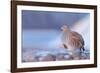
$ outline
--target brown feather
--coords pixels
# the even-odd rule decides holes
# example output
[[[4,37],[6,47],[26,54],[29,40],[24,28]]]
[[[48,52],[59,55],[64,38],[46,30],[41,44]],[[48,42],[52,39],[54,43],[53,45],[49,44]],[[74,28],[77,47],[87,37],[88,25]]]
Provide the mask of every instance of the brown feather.
[[[67,46],[67,48],[71,49],[68,47],[69,46],[75,48],[79,48],[80,49],[84,47],[84,39],[83,38],[79,33],[69,30],[68,27],[64,26],[63,31],[64,29],[63,34],[63,38],[62,36],[63,45],[64,43],[66,47]]]

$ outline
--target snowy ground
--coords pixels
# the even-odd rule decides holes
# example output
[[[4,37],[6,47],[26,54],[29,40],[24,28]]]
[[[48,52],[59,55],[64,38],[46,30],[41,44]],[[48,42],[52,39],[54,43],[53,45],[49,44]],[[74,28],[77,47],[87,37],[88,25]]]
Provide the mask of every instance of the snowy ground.
[[[68,53],[66,49],[60,47],[61,42],[60,38],[61,40],[61,33],[60,31],[52,30],[39,30],[41,31],[37,30],[39,31],[35,30],[24,30],[23,32],[22,43],[23,41],[22,46],[22,62],[34,62],[49,61],[54,61],[69,60],[73,60],[72,58]],[[89,52],[90,52],[88,48],[87,47],[87,46],[90,47],[87,45],[85,45],[85,49],[86,49],[82,54],[81,60],[82,59],[89,59],[89,54],[90,56]],[[88,42],[90,41],[86,40],[84,41]],[[87,44],[86,42],[85,44]]]
[[[60,61],[65,60],[63,61],[68,60],[73,60],[71,56],[69,55],[65,49],[57,50],[58,49],[54,50],[51,50],[47,49],[49,50],[41,49],[32,49],[25,51],[26,50],[23,51],[22,62],[35,62],[48,61]],[[81,60],[85,59],[89,59],[89,51],[88,50],[83,53],[82,54]]]

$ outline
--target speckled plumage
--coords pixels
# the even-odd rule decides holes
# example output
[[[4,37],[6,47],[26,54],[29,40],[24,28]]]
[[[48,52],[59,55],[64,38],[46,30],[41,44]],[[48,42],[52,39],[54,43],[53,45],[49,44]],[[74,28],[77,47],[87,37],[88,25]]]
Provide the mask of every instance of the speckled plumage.
[[[63,30],[62,37],[62,43],[65,49],[66,47],[72,54],[73,55],[75,56],[77,52],[78,53],[80,54],[81,53],[76,51],[76,50],[80,50],[81,52],[81,49],[84,50],[84,40],[82,36],[82,35],[77,32],[72,31],[65,25],[62,26],[64,27],[60,28]],[[75,54],[74,55],[74,53],[75,53]]]

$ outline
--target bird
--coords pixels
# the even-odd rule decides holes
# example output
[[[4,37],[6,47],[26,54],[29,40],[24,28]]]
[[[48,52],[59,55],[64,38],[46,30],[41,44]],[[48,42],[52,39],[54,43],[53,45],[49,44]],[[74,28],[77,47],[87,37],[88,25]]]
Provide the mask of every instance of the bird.
[[[84,40],[82,36],[82,35],[77,32],[70,30],[70,29],[67,25],[66,23],[65,26],[64,24],[61,28],[62,32],[62,43],[63,47],[67,49],[69,53],[73,58],[74,59],[81,59],[81,52],[85,50],[84,45],[85,45]]]

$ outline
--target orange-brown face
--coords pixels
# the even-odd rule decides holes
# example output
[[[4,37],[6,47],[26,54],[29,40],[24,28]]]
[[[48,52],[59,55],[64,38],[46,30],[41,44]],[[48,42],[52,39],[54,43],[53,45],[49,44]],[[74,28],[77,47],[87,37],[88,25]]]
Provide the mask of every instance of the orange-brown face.
[[[62,31],[68,31],[69,29],[67,25],[63,25],[61,28]]]

